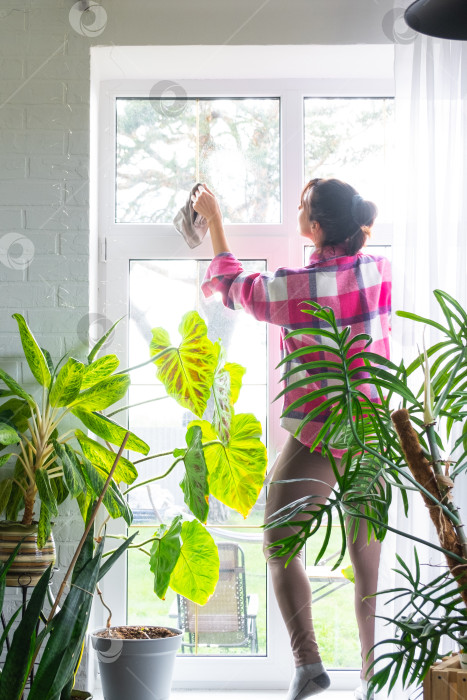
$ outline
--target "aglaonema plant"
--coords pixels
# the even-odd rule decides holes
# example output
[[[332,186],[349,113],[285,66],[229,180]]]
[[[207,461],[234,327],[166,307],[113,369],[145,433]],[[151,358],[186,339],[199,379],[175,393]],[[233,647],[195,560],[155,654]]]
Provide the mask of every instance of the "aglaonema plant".
[[[363,333],[349,340],[350,327],[339,331],[332,309],[310,302],[305,312],[313,317],[309,328],[291,332],[310,337],[306,349],[307,362],[293,366],[294,361],[306,351],[300,349],[285,357],[280,364],[293,363],[286,375],[291,378],[297,372],[307,371],[308,377],[289,384],[285,391],[301,388],[302,397],[287,408],[287,413],[300,405],[311,404],[311,409],[297,430],[297,437],[306,423],[321,413],[324,423],[311,449],[321,442],[336,477],[336,485],[327,504],[318,504],[313,496],[303,498],[278,512],[268,528],[293,523],[296,533],[279,541],[279,555],[291,557],[325,524],[323,545],[317,556],[317,563],[326,553],[333,524],[337,521],[341,532],[341,552],[335,567],[339,565],[346,550],[346,533],[353,524],[356,531],[366,522],[368,536],[382,541],[388,530],[445,554],[447,568],[427,585],[421,581],[419,558],[416,550],[414,572],[398,557],[398,570],[404,583],[394,591],[384,591],[400,608],[394,616],[381,618],[396,629],[389,638],[375,646],[374,673],[370,679],[370,689],[392,688],[399,676],[405,685],[421,682],[432,664],[441,657],[441,642],[446,636],[459,641],[467,632],[467,542],[458,508],[453,501],[452,491],[456,479],[464,477],[467,467],[467,313],[457,301],[443,291],[435,290],[434,294],[445,317],[446,325],[406,312],[397,312],[400,316],[435,327],[444,337],[423,352],[406,368],[365,349],[371,338]],[[406,515],[409,507],[408,491],[419,491],[437,530],[439,543],[424,540],[413,533],[396,529],[390,524],[389,513],[395,489],[400,492]],[[331,448],[343,450],[342,469],[338,470]],[[420,390],[414,393],[412,387],[416,372],[421,372]],[[371,385],[375,399],[368,398]]]
[[[193,517],[176,516],[170,523],[161,523],[155,533],[138,546],[149,558],[149,564],[154,576],[154,592],[163,599],[168,587],[203,605],[213,592],[218,578],[219,561],[216,546],[205,525],[208,515],[210,494],[246,517],[256,501],[263,484],[266,467],[266,450],[261,441],[261,426],[252,414],[235,414],[234,406],[240,391],[244,369],[239,365],[226,362],[224,349],[219,341],[214,343],[207,337],[207,326],[196,311],[183,316],[179,329],[182,341],[175,347],[164,328],[153,328],[147,363],[157,366],[157,376],[165,388],[167,399],[174,400],[193,413],[193,421],[188,425],[184,445],[173,446],[174,461],[168,470],[138,483],[138,465],[168,453],[150,453],[150,446],[131,431],[128,436],[127,449],[144,457],[121,457],[103,501],[110,518],[123,518],[129,526],[133,516],[126,497],[133,489],[164,478],[181,462],[185,468],[180,484],[186,504]],[[140,366],[121,371],[116,354],[98,356],[114,326],[94,345],[85,362],[66,356],[55,366],[48,352],[42,349],[22,316],[15,314],[26,360],[40,391],[27,390],[1,369],[0,379],[6,387],[0,394],[0,466],[11,465],[10,473],[0,482],[0,509],[8,520],[17,520],[21,511],[24,525],[33,522],[37,496],[41,502],[38,523],[38,545],[43,547],[49,535],[60,504],[67,498],[76,498],[85,521],[91,504],[102,490],[115,456],[114,446],[120,445],[127,431],[110,417],[129,406],[114,407],[126,396],[130,383],[130,374]],[[203,419],[211,396],[214,408],[211,420]]]

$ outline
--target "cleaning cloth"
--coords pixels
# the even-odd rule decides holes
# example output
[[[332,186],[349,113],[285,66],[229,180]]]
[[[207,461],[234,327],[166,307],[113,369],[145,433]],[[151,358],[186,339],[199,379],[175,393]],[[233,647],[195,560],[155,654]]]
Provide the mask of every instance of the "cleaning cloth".
[[[202,184],[198,182],[191,190],[186,203],[179,211],[173,220],[173,223],[178,232],[183,236],[190,248],[194,248],[200,245],[208,229],[207,220],[194,210],[191,198]]]

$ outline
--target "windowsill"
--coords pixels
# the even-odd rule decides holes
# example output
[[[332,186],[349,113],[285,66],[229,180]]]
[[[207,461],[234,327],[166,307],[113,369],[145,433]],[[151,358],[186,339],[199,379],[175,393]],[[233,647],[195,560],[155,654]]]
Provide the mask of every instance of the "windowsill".
[[[219,690],[174,690],[171,694],[171,700],[204,700],[208,694],[217,700],[246,700],[253,697],[258,700],[265,700],[268,698],[284,698],[286,691],[282,690],[262,690],[242,690],[223,691]],[[320,695],[321,700],[354,700],[354,691],[342,691],[328,691]],[[94,700],[104,700],[101,689],[94,692],[93,696]]]

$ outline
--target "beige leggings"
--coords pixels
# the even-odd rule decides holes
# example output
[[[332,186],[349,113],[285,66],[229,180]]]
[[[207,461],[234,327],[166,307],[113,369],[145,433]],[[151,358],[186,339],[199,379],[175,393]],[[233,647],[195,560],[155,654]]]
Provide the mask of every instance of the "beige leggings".
[[[296,555],[285,569],[286,557],[277,557],[268,560],[275,594],[290,637],[291,645],[296,667],[321,661],[312,621],[311,590],[301,555]],[[315,503],[325,503],[335,483],[335,478],[329,461],[319,453],[310,453],[309,449],[290,435],[273,468],[272,480],[313,478],[318,481],[302,481],[286,484],[270,484],[266,506],[265,523],[279,509],[306,495],[316,495]],[[358,625],[362,657],[362,678],[373,658],[366,659],[367,655],[374,643],[374,626],[375,598],[363,600],[366,596],[376,592],[381,543],[372,540],[368,546],[366,524],[362,520],[356,542],[349,537],[347,541],[355,576],[355,611]],[[266,546],[298,529],[285,527],[266,530],[264,538],[265,556],[269,557],[272,551]]]

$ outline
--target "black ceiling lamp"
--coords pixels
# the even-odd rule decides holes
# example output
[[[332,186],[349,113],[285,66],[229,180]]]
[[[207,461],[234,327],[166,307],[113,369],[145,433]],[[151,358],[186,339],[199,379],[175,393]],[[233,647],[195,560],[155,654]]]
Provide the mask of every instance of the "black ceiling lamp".
[[[431,36],[448,39],[459,40],[467,40],[467,0],[417,0],[406,9],[404,16],[405,20],[410,27],[417,32]]]

